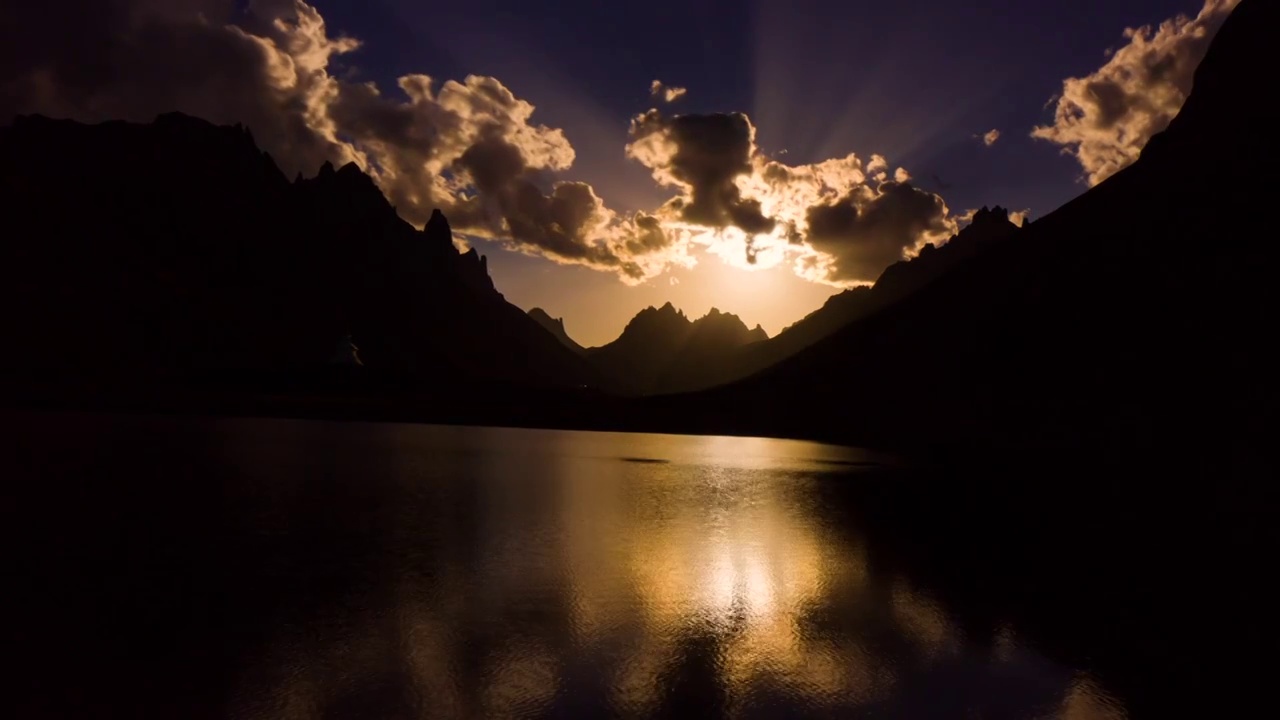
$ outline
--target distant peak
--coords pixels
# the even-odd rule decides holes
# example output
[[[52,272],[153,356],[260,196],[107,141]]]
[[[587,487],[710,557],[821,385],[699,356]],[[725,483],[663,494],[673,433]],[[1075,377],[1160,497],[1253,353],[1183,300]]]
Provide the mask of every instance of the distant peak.
[[[576,352],[582,352],[582,346],[572,339],[567,333],[563,318],[554,318],[539,306],[528,311],[528,316],[555,336],[565,346]]]
[[[529,315],[544,322],[553,323],[563,328],[564,324],[564,318],[555,318],[541,308],[535,307],[529,311]]]
[[[318,174],[319,177],[327,177],[336,174],[336,170],[332,162],[326,160],[321,167]]]
[[[672,303],[668,301],[658,310],[665,312],[676,312],[676,309]]]

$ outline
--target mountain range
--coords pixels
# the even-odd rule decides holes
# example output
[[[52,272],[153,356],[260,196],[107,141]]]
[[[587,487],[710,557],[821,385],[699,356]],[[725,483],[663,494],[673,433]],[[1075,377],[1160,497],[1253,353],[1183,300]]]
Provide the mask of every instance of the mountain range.
[[[16,349],[0,361],[6,377],[22,383],[35,378],[103,385],[148,385],[191,382],[194,378],[295,377],[324,369],[339,344],[351,337],[368,372],[398,387],[427,387],[443,381],[494,382],[539,387],[570,387],[594,382],[594,370],[495,290],[484,259],[474,249],[459,253],[446,218],[436,212],[421,231],[401,220],[373,181],[353,164],[339,169],[327,164],[313,178],[288,181],[243,127],[218,127],[193,117],[170,113],[146,125],[115,122],[93,125],[24,116],[0,131],[0,210],[14,229],[0,249],[0,311]]]
[[[673,393],[705,388],[726,382],[726,368],[739,349],[769,339],[763,328],[749,329],[739,317],[712,308],[706,316],[693,321],[668,302],[660,308],[649,307],[637,314],[627,325],[618,339],[604,346],[586,350],[585,355],[601,372],[608,386],[625,393],[643,395]]]
[[[528,313],[567,346],[583,353],[605,377],[605,387],[638,395],[669,394],[705,389],[744,379],[806,349],[854,321],[875,313],[925,286],[962,261],[995,244],[1015,237],[1021,229],[1009,220],[1009,211],[998,206],[978,210],[965,228],[942,246],[926,245],[917,257],[889,266],[873,286],[852,288],[834,296],[821,308],[783,330],[778,336],[770,339],[761,327],[749,330],[739,317],[712,309],[708,315],[694,322],[669,303],[661,308],[650,307],[637,314],[617,340],[600,348],[584,349],[568,335],[562,319],[554,319],[539,307]]]
[[[1243,0],[1214,39],[1181,114],[1149,143],[1137,162],[1037,222],[1016,227],[1002,208],[984,209],[951,241],[888,268],[871,288],[851,288],[774,338],[721,311],[693,321],[670,304],[641,311],[608,346],[582,349],[547,312],[516,309],[497,291],[477,251],[460,252],[445,217],[437,212],[421,231],[401,220],[371,179],[353,164],[289,182],[246,130],[170,113],[146,125],[111,122],[95,125],[24,116],[0,131],[0,207],[11,229],[0,249],[0,308],[12,347],[0,363],[6,396],[34,387],[135,396],[147,389],[174,404],[190,388],[243,395],[249,411],[310,413],[304,399],[335,397],[346,415],[808,437],[936,452],[1028,450],[1044,454],[1093,448],[1183,447],[1210,442],[1229,458],[1256,458],[1274,424],[1276,359],[1267,328],[1273,327],[1275,244],[1258,222],[1268,204],[1277,112],[1259,98],[1252,71],[1269,65],[1263,28],[1277,16],[1276,3]]]
[[[1026,450],[1038,454],[1170,449],[1216,467],[1261,465],[1275,424],[1277,356],[1268,329],[1275,325],[1277,244],[1257,223],[1259,209],[1269,206],[1275,130],[1280,112],[1258,98],[1250,70],[1271,64],[1265,29],[1280,14],[1275,3],[1243,1],[1219,30],[1195,76],[1193,92],[1174,121],[1147,145],[1138,161],[1037,222],[962,259],[942,275],[888,307],[851,323],[815,345],[740,383],[687,397],[649,402],[649,414],[680,421],[682,429],[827,437],[961,452]]]

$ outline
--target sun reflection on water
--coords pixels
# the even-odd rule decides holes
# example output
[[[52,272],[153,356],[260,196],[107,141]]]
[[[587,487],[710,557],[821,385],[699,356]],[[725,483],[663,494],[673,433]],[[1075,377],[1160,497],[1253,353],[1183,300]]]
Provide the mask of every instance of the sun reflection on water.
[[[860,461],[855,451],[769,440],[558,434],[503,435],[502,451],[485,456],[482,467],[460,463],[431,478],[414,475],[421,498],[396,497],[380,518],[398,563],[388,569],[389,598],[364,598],[345,606],[353,614],[288,635],[272,645],[252,674],[276,676],[274,708],[299,707],[297,697],[307,695],[315,708],[372,677],[410,677],[409,697],[429,717],[534,717],[603,711],[626,718],[661,715],[675,703],[705,707],[708,715],[734,716],[752,708],[779,707],[855,716],[864,711],[905,717],[937,685],[965,684],[997,663],[1006,677],[1021,663],[1054,679],[1036,703],[1052,718],[1114,720],[1124,713],[1094,686],[1046,663],[1022,663],[1023,652],[1007,643],[975,649],[941,607],[901,577],[885,576],[871,566],[864,547],[825,513],[816,491],[833,461]],[[489,442],[453,434],[450,443]],[[294,711],[263,717],[303,716]],[[625,457],[668,462],[628,462]]]
[[[725,473],[722,468],[669,467],[644,479],[646,491],[660,495],[662,514],[655,517],[647,506],[619,505],[615,528],[622,537],[623,564],[639,592],[638,604],[648,635],[671,638],[669,642],[649,649],[666,657],[643,665],[655,668],[678,661],[680,636],[701,633],[714,639],[718,673],[731,694],[749,689],[764,677],[818,697],[868,699],[893,683],[892,669],[871,667],[868,657],[856,648],[840,647],[806,633],[802,623],[809,608],[818,604],[834,584],[856,585],[867,571],[858,553],[827,536],[801,501],[803,485],[815,481],[802,475],[760,472],[759,452],[766,442],[752,444],[754,470]],[[625,683],[627,702],[634,704],[645,683]],[[581,568],[573,578],[595,577],[591,568]],[[593,593],[577,585],[575,595],[582,598]],[[588,609],[594,601],[584,598],[574,606]],[[662,687],[650,682],[649,692],[660,692]]]

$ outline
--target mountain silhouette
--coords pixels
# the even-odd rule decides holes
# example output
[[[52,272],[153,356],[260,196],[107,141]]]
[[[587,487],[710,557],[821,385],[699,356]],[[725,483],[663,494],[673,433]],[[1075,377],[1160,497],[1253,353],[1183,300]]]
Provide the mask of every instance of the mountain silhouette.
[[[896,263],[885,270],[872,287],[860,287],[847,290],[830,298],[823,307],[790,326],[768,341],[742,348],[717,385],[748,377],[795,355],[855,321],[868,316],[906,297],[932,282],[963,261],[992,245],[1015,237],[1021,229],[1010,221],[1006,209],[996,206],[993,210],[985,207],[975,213],[971,223],[940,247],[926,245],[917,257]]]
[[[527,312],[529,317],[543,327],[565,346],[576,353],[580,354],[585,350],[582,346],[570,337],[565,329],[563,318],[552,318],[543,308],[534,308]]]
[[[484,259],[475,250],[457,251],[447,220],[437,211],[421,232],[401,219],[371,178],[354,165],[324,165],[315,177],[289,182],[243,127],[220,127],[182,114],[167,114],[146,125],[115,122],[91,125],[31,116],[0,130],[0,208],[11,228],[0,252],[0,295],[7,331],[21,350],[0,361],[10,381],[70,382],[104,387],[151,386],[228,378],[272,384],[271,378],[300,377],[317,368],[333,368],[334,348],[348,343],[357,347],[362,365],[345,364],[343,372],[381,378],[399,389],[427,388],[464,381],[490,381],[540,387],[570,387],[593,382],[592,369],[495,290]]]
[[[1136,163],[1005,241],[989,243],[922,288],[753,378],[723,389],[648,405],[693,428],[828,437],[956,452],[1018,448],[1039,452],[1176,447],[1220,463],[1258,457],[1275,425],[1275,357],[1269,329],[1274,326],[1276,243],[1255,222],[1270,197],[1274,155],[1272,134],[1280,118],[1252,80],[1254,69],[1270,66],[1269,28],[1279,13],[1275,3],[1244,0],[1224,24],[1195,76],[1194,90],[1177,119],[1148,145]],[[891,267],[882,282],[899,274]]]
[[[754,375],[808,348],[856,320],[864,318],[912,294],[963,261],[994,244],[1016,237],[1021,229],[1009,220],[1007,210],[998,206],[977,211],[971,223],[939,248],[928,244],[918,256],[898,263],[885,270],[873,287],[853,288],[830,298],[825,305],[770,339],[760,326],[750,331],[741,319],[713,308],[707,316],[693,322],[669,303],[660,308],[646,308],[630,322],[618,340],[603,347],[586,350],[586,356],[601,371],[607,387],[629,394],[649,395],[688,392],[720,386]],[[529,314],[560,338],[563,334],[562,324],[538,309]],[[577,346],[565,335],[563,341]]]
[[[767,333],[758,326],[751,330],[739,317],[713,309],[705,316],[694,322],[668,302],[660,308],[648,307],[636,315],[628,324],[618,339],[602,347],[587,349],[586,356],[599,370],[609,385],[624,393],[641,395],[671,393],[708,387],[722,381],[735,352],[741,347],[767,339]]]
[[[24,116],[0,131],[0,206],[10,227],[0,251],[0,300],[11,349],[0,363],[6,391],[44,384],[116,390],[214,382],[278,395],[296,377],[382,395],[382,416],[674,431],[799,436],[945,453],[1030,451],[1041,454],[1163,447],[1253,463],[1275,426],[1274,280],[1277,247],[1257,221],[1268,206],[1277,112],[1253,77],[1271,62],[1267,30],[1280,12],[1276,3],[1242,0],[1212,42],[1184,108],[1165,131],[1152,138],[1137,162],[1030,226],[1015,229],[1001,208],[984,211],[950,242],[887,269],[872,288],[851,289],[773,339],[722,312],[693,321],[669,304],[640,312],[615,342],[577,354],[541,322],[504,301],[476,250],[459,253],[444,215],[435,214],[421,232],[402,220],[371,179],[355,165],[322,167],[316,177],[287,180],[247,131],[170,113],[146,125],[112,122],[94,125]],[[449,402],[486,407],[466,416],[435,415],[420,393],[446,387]],[[659,397],[622,401],[579,390],[585,386]],[[352,416],[376,414],[357,401],[343,412]],[[513,389],[538,388],[537,402]]]

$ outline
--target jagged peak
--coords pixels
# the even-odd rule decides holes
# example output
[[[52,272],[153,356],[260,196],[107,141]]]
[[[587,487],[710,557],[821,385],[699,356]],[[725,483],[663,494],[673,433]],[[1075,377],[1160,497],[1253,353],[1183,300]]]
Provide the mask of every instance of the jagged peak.
[[[637,314],[637,318],[650,315],[681,318],[687,320],[686,314],[681,310],[675,307],[672,302],[668,301],[660,307],[649,306],[642,310]]]
[[[336,174],[336,170],[335,167],[331,161],[326,160],[319,170],[318,177],[328,177]]]
[[[984,205],[981,209],[976,212],[973,217],[972,222],[974,224],[1004,221],[1009,223],[1009,210],[999,205],[997,205],[993,208]]]
[[[528,314],[532,316],[555,324],[562,328],[564,327],[564,319],[551,316],[547,311],[539,307],[535,307],[528,311]]]
[[[744,329],[748,327],[744,321],[738,316],[732,313],[725,312],[713,306],[698,322],[708,321],[709,322],[735,322],[742,325]]]
[[[469,262],[478,266],[487,273],[487,256],[480,254],[476,247],[472,247],[460,256]]]
[[[628,324],[626,329],[632,329],[640,325],[649,325],[655,322],[673,324],[677,323],[683,326],[691,325],[691,322],[682,310],[677,309],[670,301],[660,307],[648,306],[635,315]]]
[[[427,222],[424,226],[422,232],[429,236],[451,245],[453,239],[451,227],[446,217],[439,208],[433,210],[432,214]]]

